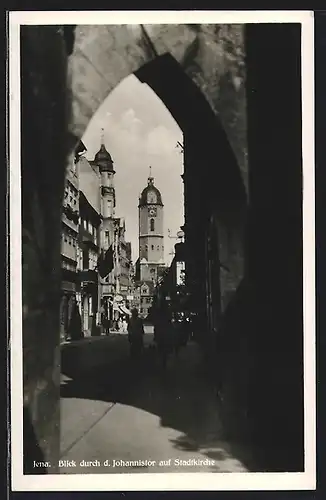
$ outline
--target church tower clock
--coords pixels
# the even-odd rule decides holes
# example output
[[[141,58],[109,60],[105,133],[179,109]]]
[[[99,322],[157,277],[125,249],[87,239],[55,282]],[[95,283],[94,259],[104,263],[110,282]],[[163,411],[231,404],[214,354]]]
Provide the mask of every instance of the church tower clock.
[[[159,267],[164,266],[164,244],[163,213],[164,206],[162,201],[162,197],[160,192],[154,184],[154,178],[151,174],[151,166],[150,169],[150,174],[148,178],[148,183],[140,195],[138,208],[139,210],[139,251],[140,273],[140,281],[157,281]]]

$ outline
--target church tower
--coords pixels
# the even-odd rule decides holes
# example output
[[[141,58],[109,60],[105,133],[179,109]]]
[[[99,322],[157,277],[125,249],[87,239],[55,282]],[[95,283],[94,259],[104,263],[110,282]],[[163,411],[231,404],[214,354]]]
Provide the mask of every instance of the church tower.
[[[147,185],[143,190],[140,196],[138,208],[139,212],[139,252],[140,274],[140,281],[152,281],[156,282],[158,277],[158,269],[164,265],[164,240],[163,217],[163,204],[161,194],[154,184],[154,179],[151,173],[151,166]]]
[[[115,215],[116,198],[115,194],[114,179],[115,172],[111,155],[107,150],[104,143],[104,132],[102,128],[101,143],[100,150],[96,153],[93,163],[98,167],[101,179],[101,213],[103,218],[102,233],[101,237],[102,241],[102,248],[106,251],[113,242],[113,227],[112,222]]]

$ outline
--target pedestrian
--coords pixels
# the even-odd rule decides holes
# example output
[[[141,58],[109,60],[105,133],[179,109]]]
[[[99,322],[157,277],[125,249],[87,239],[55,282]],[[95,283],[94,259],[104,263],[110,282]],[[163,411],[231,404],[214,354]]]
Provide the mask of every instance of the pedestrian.
[[[71,314],[70,319],[68,326],[68,333],[72,341],[73,340],[79,340],[83,338],[84,337],[82,329],[82,325],[81,318],[78,305],[76,300],[77,299],[73,298]]]
[[[128,322],[126,316],[124,316],[122,322],[122,329],[123,333],[127,333],[128,331]]]
[[[128,329],[128,338],[130,345],[130,352],[132,359],[138,359],[143,349],[143,343],[144,329],[143,322],[140,317],[139,319],[138,310],[134,308],[129,322]]]
[[[108,337],[109,334],[109,327],[108,312],[106,307],[104,301],[102,301],[101,310],[100,308],[101,318],[101,322],[104,332]]]

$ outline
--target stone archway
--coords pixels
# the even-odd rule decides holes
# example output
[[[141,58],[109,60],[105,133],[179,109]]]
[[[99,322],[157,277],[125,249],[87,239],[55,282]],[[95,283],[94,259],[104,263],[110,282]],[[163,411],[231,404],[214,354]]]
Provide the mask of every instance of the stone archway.
[[[27,262],[23,277],[24,311],[24,398],[45,457],[56,464],[58,456],[60,363],[59,353],[60,261],[60,221],[63,190],[65,161],[82,135],[95,111],[105,98],[124,77],[135,72],[152,86],[186,130],[185,145],[185,159],[190,180],[188,198],[196,182],[196,170],[201,161],[207,174],[212,166],[209,162],[215,137],[222,148],[218,153],[224,160],[217,166],[223,174],[223,186],[216,186],[220,194],[229,193],[222,202],[238,200],[243,207],[247,179],[244,111],[245,107],[244,89],[242,28],[221,26],[158,25],[153,27],[101,26],[76,27],[74,49],[65,38],[66,29],[56,26],[24,27],[22,31],[22,124],[23,228],[29,236],[23,250]],[[225,211],[221,204],[214,206],[214,189],[211,182],[199,183],[204,207],[197,218],[189,212],[189,219],[195,221],[192,242],[196,251],[200,248],[204,232],[199,222],[207,219],[211,210]],[[179,98],[183,94],[184,100],[176,99],[173,88],[166,79],[164,87],[160,81],[169,76],[179,87]],[[200,120],[197,124],[190,113],[190,102],[196,102]],[[199,131],[205,122],[208,141],[199,138]],[[40,397],[44,402],[42,414],[38,410]],[[223,107],[221,88],[226,98],[227,109]],[[204,276],[205,268],[199,266],[199,275]]]
[[[161,56],[168,55],[176,61],[185,74],[195,85],[209,104],[213,112],[220,120],[237,159],[246,188],[247,186],[246,105],[245,86],[245,68],[244,25],[161,25],[101,25],[75,26],[74,48],[70,57],[68,66],[72,105],[69,129],[71,136],[79,138],[83,135],[91,118],[107,96],[123,79]],[[162,72],[161,78],[164,80],[170,76]]]

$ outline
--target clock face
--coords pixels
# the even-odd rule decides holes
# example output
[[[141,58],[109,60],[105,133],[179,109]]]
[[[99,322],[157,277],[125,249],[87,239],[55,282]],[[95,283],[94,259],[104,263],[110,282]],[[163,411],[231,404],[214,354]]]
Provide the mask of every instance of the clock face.
[[[148,195],[148,203],[156,203],[157,201],[156,194],[153,192],[149,192]]]
[[[149,207],[148,211],[150,216],[154,216],[155,217],[157,213],[156,208],[157,207]]]

